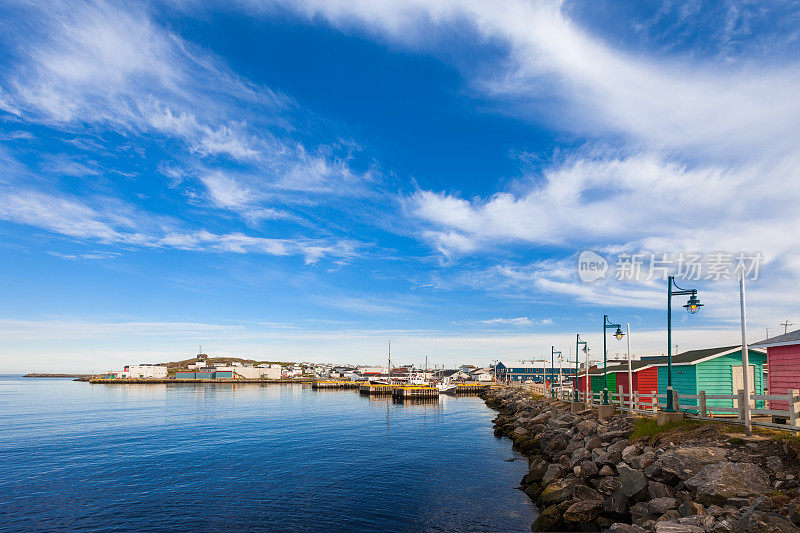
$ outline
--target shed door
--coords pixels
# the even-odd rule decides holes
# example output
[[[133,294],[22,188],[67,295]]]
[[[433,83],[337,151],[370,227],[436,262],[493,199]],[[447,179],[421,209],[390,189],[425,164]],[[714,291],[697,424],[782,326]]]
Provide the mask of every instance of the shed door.
[[[738,394],[738,391],[743,389],[743,380],[742,365],[732,366],[733,386],[733,393],[734,395]],[[754,382],[755,366],[750,364],[748,370],[748,386],[751,395],[755,394],[755,386]],[[755,409],[755,400],[750,399],[750,406]],[[734,399],[733,401],[734,407],[738,407],[738,400]]]

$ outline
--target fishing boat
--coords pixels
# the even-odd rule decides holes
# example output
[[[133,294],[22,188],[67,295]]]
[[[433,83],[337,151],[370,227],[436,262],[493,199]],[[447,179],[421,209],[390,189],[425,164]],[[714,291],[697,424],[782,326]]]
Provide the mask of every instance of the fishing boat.
[[[455,395],[457,389],[457,385],[453,383],[440,383],[436,385],[436,386],[440,394],[450,394]]]

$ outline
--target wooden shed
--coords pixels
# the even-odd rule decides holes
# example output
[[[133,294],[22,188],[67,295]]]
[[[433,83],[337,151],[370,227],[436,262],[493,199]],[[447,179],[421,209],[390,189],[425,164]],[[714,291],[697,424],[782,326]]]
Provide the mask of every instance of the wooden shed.
[[[767,371],[768,390],[770,395],[785,395],[792,389],[800,389],[800,329],[778,336],[769,338],[764,341],[754,344],[753,347],[766,348],[767,352]],[[783,410],[789,410],[788,401],[771,400],[770,409]]]
[[[658,368],[656,365],[663,360],[665,362],[667,358],[660,358],[643,361],[639,360],[631,361],[631,379],[633,387],[633,391],[638,392],[640,396],[648,397],[653,392],[658,390]],[[619,387],[621,386],[628,402],[630,398],[630,394],[628,378],[628,363],[609,367],[609,373],[614,373],[616,386],[614,392],[618,392]]]
[[[735,395],[742,387],[743,376],[741,350],[741,345],[688,351],[672,357],[672,388],[680,394],[697,395],[703,390],[707,394],[724,395]],[[766,351],[750,347],[748,351],[749,363],[748,381],[751,394],[764,394],[763,368],[767,358]],[[656,364],[658,371],[658,386],[659,394],[667,394],[667,363],[665,358]],[[715,412],[712,407],[736,407],[736,402],[732,399],[707,399],[707,409],[714,414],[723,414],[723,412]],[[698,407],[698,399],[680,399],[680,408]],[[751,403],[754,407],[763,408],[763,401]],[[727,410],[724,414],[730,414]]]
[[[605,386],[604,375],[603,368],[596,368],[589,371],[591,391],[595,393],[603,391]],[[613,393],[616,389],[616,376],[609,372],[608,375],[608,390]],[[581,383],[579,391],[583,389],[585,378],[581,376]]]

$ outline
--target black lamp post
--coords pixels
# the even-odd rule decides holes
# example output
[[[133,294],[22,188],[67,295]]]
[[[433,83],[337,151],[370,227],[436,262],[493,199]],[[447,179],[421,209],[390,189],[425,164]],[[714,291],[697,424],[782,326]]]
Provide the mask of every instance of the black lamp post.
[[[582,345],[584,346],[584,353],[588,352],[588,344],[586,341],[582,341],[579,334],[576,334],[576,372],[575,376],[574,397],[574,401],[577,402],[579,401],[578,393],[579,367],[579,346]],[[588,364],[587,366],[587,372],[588,370]]]
[[[562,355],[561,351],[556,351],[552,345],[551,347],[551,382],[550,380],[551,386],[551,397],[555,397],[555,390],[553,386],[554,382],[555,373],[554,368],[554,355],[557,354],[560,356]]]
[[[697,289],[682,289],[674,282],[674,276],[668,276],[668,322],[667,326],[668,332],[668,339],[667,364],[668,372],[666,405],[665,412],[674,412],[673,392],[672,383],[672,371],[671,350],[672,346],[671,337],[671,301],[673,296],[680,295],[689,295],[687,302],[683,307],[691,314],[696,314],[703,305],[697,297]]]
[[[621,324],[617,324],[611,323],[606,315],[604,315],[604,330],[603,334],[604,354],[604,378],[603,405],[609,405],[609,392],[607,386],[607,357],[606,334],[607,329],[617,328],[613,336],[619,341],[624,335],[621,329]]]

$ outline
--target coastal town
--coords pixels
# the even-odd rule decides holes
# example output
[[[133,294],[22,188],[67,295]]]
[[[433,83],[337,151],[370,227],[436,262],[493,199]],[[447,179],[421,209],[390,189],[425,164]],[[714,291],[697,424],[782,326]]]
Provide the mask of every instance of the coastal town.
[[[800,385],[800,329],[750,344],[746,358],[748,371],[745,377],[741,346],[703,347],[668,355],[629,354],[625,357],[606,357],[604,362],[591,362],[585,349],[585,361],[568,361],[553,348],[550,360],[496,361],[484,367],[467,364],[454,368],[408,364],[393,366],[342,365],[307,362],[259,362],[243,358],[215,357],[201,353],[179,362],[160,364],[131,364],[118,371],[108,371],[80,379],[94,383],[151,383],[158,381],[180,383],[227,382],[312,382],[316,388],[346,388],[366,384],[422,387],[445,392],[457,384],[524,386],[550,396],[606,406],[613,405],[638,411],[664,415],[670,413],[704,417],[744,417],[743,411],[747,410],[748,423],[800,425],[800,414],[792,410]],[[749,400],[743,401],[745,383],[749,391]],[[580,344],[587,345],[577,335],[576,353]]]

